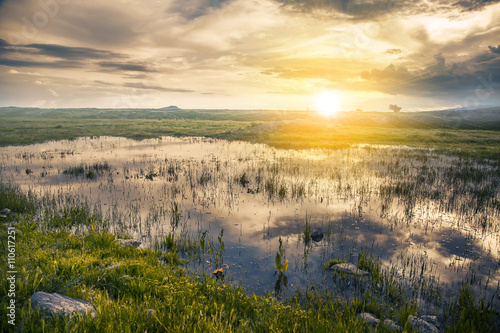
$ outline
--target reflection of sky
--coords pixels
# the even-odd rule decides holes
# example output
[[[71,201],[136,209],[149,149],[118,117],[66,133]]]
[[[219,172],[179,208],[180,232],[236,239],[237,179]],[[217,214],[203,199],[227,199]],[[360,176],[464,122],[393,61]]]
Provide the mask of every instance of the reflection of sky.
[[[477,277],[499,281],[498,264],[499,239],[497,233],[479,234],[462,224],[458,227],[454,213],[444,213],[429,203],[414,207],[411,223],[402,218],[404,208],[392,201],[382,218],[376,190],[384,175],[384,164],[370,164],[368,160],[384,160],[391,156],[387,148],[330,152],[313,151],[303,152],[278,150],[241,142],[227,142],[190,138],[185,139],[167,138],[139,141],[105,137],[97,139],[84,138],[73,141],[52,142],[24,147],[0,147],[2,164],[1,181],[15,183],[41,194],[51,194],[58,198],[70,195],[82,202],[88,201],[103,211],[103,216],[110,221],[112,232],[129,234],[135,238],[154,242],[155,237],[161,240],[170,232],[170,211],[173,200],[179,204],[181,216],[177,233],[197,235],[199,231],[209,230],[209,238],[216,246],[218,233],[224,228],[224,261],[230,268],[226,278],[259,294],[272,289],[277,278],[274,274],[274,260],[281,236],[285,249],[285,258],[289,260],[288,283],[296,287],[329,284],[328,274],[322,267],[332,257],[357,263],[357,256],[362,249],[366,249],[386,265],[395,264],[402,277],[406,273],[403,262],[428,262],[426,272],[439,276],[439,281],[447,284],[460,282],[469,269],[475,269]],[[250,194],[235,181],[244,170],[252,180],[251,187],[256,185],[252,178],[260,171],[270,178],[272,165],[278,165],[277,184],[301,183],[307,192],[301,199],[269,200],[264,193]],[[106,161],[112,166],[112,172],[94,181],[69,177],[61,173],[66,167]],[[304,245],[303,238],[306,218],[313,229],[321,227],[326,235],[321,242]],[[176,167],[178,181],[168,180],[167,167]],[[204,171],[211,175],[205,186],[198,182]],[[153,181],[145,180],[144,175],[158,173]],[[29,176],[25,172],[27,167],[33,171]],[[448,157],[443,163],[454,163]]]

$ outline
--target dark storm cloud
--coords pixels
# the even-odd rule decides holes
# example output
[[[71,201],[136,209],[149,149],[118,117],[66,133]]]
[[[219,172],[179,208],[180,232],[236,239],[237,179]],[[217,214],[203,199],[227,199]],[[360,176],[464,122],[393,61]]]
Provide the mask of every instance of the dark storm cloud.
[[[376,90],[386,93],[393,94],[402,94],[414,96],[436,97],[436,95],[447,96],[465,94],[474,94],[477,89],[491,90],[493,86],[500,85],[500,55],[496,56],[490,52],[486,52],[466,62],[460,63],[447,64],[444,56],[440,54],[435,56],[435,62],[431,65],[423,69],[411,71],[404,67],[397,67],[392,64],[382,69],[375,69],[361,73],[361,77],[366,80],[360,88],[363,86],[376,87]]]
[[[460,7],[464,9],[465,10],[470,11],[479,10],[483,8],[484,6],[497,3],[500,1],[498,0],[473,0],[469,1],[459,1],[453,4]]]
[[[299,12],[306,12],[317,9],[326,10],[350,15],[356,18],[367,18],[385,14],[391,12],[397,7],[401,7],[405,1],[399,2],[388,0],[363,1],[341,0],[310,0],[306,1],[290,0],[277,0],[280,2]]]
[[[100,66],[104,68],[117,70],[120,71],[130,71],[145,72],[149,72],[153,71],[146,66],[141,64],[130,63],[108,62],[100,62],[99,65]]]
[[[498,47],[490,46],[489,47],[489,48],[491,52],[496,54],[500,54],[500,45],[496,46]]]
[[[54,44],[41,44],[13,45],[0,38],[0,65],[12,67],[29,67],[52,68],[78,68],[83,67],[91,60],[116,59],[127,58],[124,55],[110,51],[83,47],[71,47]],[[134,64],[106,62],[102,62],[98,64],[103,67],[111,67],[119,70],[132,71],[147,71],[145,66]],[[63,61],[41,61],[39,56],[45,56],[55,58],[63,59]]]
[[[52,62],[30,61],[23,60],[5,59],[0,59],[0,66],[17,67],[25,67],[48,68],[55,68],[53,69],[62,68],[79,68],[83,66],[80,63],[75,61],[60,61]]]
[[[175,13],[178,14],[187,20],[192,20],[198,17],[200,17],[208,13],[211,9],[215,9],[220,7],[229,0],[176,0],[167,8],[166,13],[171,14]]]
[[[36,50],[37,54],[40,54],[48,56],[71,60],[92,59],[104,59],[112,57],[115,58],[123,57],[122,55],[109,51],[90,48],[82,47],[69,47],[60,45],[52,44],[30,44],[25,46],[32,49]]]
[[[82,47],[71,47],[54,44],[39,44],[17,45],[13,45],[2,39],[0,39],[0,54],[5,53],[14,53],[20,55],[41,55],[63,59],[68,60],[79,60],[98,59],[121,58],[125,56],[114,52],[104,50]]]
[[[482,9],[484,6],[500,2],[500,0],[482,0],[460,1],[459,2],[446,0],[440,0],[431,2],[420,0],[402,0],[398,1],[394,0],[309,0],[305,1],[293,0],[276,0],[297,12],[309,12],[317,9],[340,13],[348,15],[355,19],[364,19],[373,18],[394,12],[400,14],[432,13],[438,10],[449,10],[455,8],[464,11],[473,11]]]

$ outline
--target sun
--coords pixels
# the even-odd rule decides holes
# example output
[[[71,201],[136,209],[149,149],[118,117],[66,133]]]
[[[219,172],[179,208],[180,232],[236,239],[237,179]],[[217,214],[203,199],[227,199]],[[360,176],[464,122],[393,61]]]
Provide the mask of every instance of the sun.
[[[315,110],[324,116],[332,116],[336,113],[341,110],[341,98],[337,91],[324,91],[319,93],[315,97]]]

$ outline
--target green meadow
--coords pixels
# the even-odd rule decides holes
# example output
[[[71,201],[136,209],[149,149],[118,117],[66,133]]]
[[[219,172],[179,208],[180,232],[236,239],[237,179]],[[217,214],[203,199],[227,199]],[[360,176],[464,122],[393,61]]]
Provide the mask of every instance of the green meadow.
[[[73,139],[84,136],[119,136],[134,139],[153,138],[163,136],[198,136],[263,143],[276,147],[296,149],[322,148],[329,149],[343,148],[362,144],[381,145],[404,145],[412,147],[432,148],[445,153],[467,157],[495,159],[500,159],[500,108],[478,110],[399,113],[377,112],[342,112],[333,118],[323,119],[315,112],[307,111],[235,110],[117,109],[54,109],[12,108],[0,108],[0,145],[20,145],[36,143],[52,140]]]

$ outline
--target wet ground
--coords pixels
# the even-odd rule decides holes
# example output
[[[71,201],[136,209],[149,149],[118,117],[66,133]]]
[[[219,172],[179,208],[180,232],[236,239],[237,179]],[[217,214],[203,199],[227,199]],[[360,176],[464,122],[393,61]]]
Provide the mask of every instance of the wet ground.
[[[455,288],[472,273],[478,279],[488,280],[488,288],[492,293],[500,280],[499,265],[499,211],[494,205],[485,205],[475,211],[467,210],[468,201],[475,202],[473,190],[462,189],[453,205],[440,198],[457,189],[445,187],[439,172],[432,173],[436,179],[428,187],[437,194],[429,197],[404,195],[405,187],[384,195],[383,189],[406,180],[419,182],[423,166],[428,170],[451,169],[460,161],[456,158],[437,155],[430,151],[411,150],[405,147],[365,147],[331,151],[300,151],[272,149],[263,145],[196,138],[170,138],[136,141],[120,138],[102,137],[44,143],[29,146],[0,148],[1,166],[0,181],[17,185],[43,196],[52,196],[61,206],[84,203],[100,211],[108,229],[121,237],[125,235],[142,241],[151,246],[173,232],[179,240],[191,240],[191,245],[198,246],[199,235],[205,230],[214,250],[202,261],[196,259],[187,265],[191,270],[213,272],[220,245],[218,238],[222,229],[225,248],[220,258],[227,266],[225,278],[235,284],[243,286],[251,293],[261,294],[274,291],[278,277],[274,265],[280,237],[283,241],[284,259],[289,261],[287,290],[331,287],[331,273],[323,266],[331,259],[340,259],[355,263],[361,250],[365,250],[382,260],[385,266],[396,267],[403,282],[421,274],[446,287]],[[90,178],[84,174],[72,175],[64,170],[81,165],[101,165],[105,163],[110,167]],[[488,165],[473,165],[486,174],[498,175],[498,170]],[[317,241],[306,239],[305,234],[321,228],[322,239]],[[481,217],[490,228],[477,229]]]

